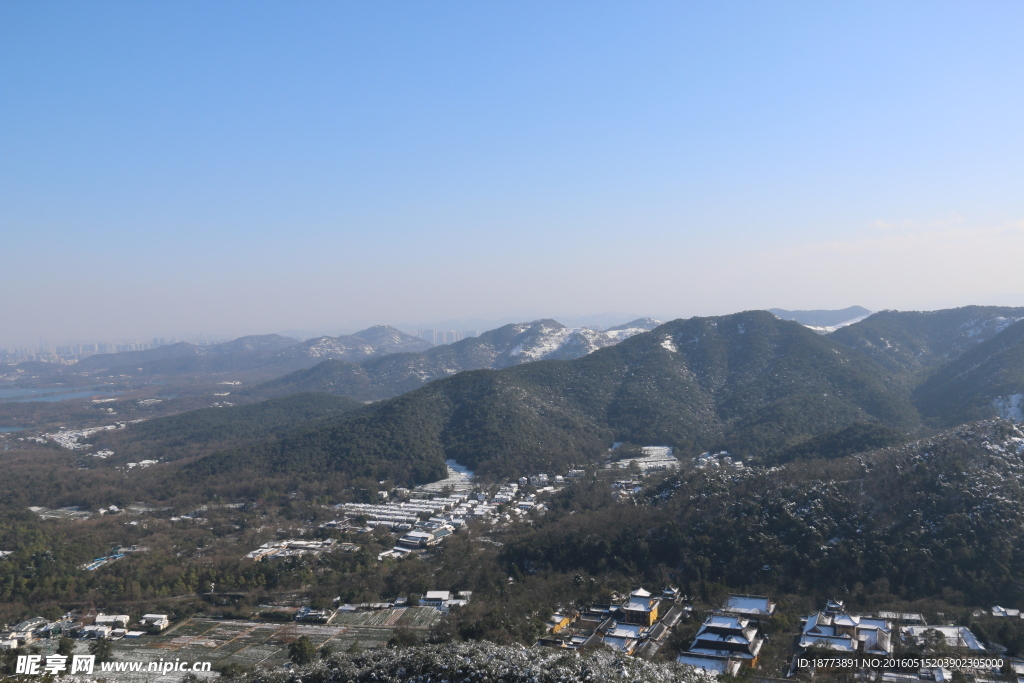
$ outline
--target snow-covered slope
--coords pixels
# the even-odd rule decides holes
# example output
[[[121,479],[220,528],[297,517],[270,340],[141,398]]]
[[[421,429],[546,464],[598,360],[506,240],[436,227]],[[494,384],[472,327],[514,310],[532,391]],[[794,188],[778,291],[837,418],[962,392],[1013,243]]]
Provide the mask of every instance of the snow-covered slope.
[[[598,349],[613,345],[636,334],[653,329],[662,323],[652,319],[634,320],[635,326],[627,327],[623,326],[607,331],[599,331],[586,328],[570,328],[551,320],[540,320],[523,327],[514,347],[505,354],[499,354],[500,361],[496,367],[504,367],[530,361],[545,359],[557,359],[564,360],[582,357]]]
[[[604,332],[583,328],[569,328],[554,320],[545,320],[507,325],[451,344],[434,347],[420,353],[391,354],[366,359],[356,364],[329,362],[267,383],[262,389],[272,395],[302,391],[325,391],[367,400],[385,398],[418,388],[428,382],[467,370],[498,369],[539,360],[569,360],[581,357],[658,326],[660,322],[650,319],[642,319]]]
[[[368,358],[392,353],[424,351],[432,346],[429,342],[407,334],[387,325],[378,325],[350,335],[335,337],[326,336],[312,339],[291,346],[278,352],[277,358],[308,358],[318,360],[336,359],[357,362]]]

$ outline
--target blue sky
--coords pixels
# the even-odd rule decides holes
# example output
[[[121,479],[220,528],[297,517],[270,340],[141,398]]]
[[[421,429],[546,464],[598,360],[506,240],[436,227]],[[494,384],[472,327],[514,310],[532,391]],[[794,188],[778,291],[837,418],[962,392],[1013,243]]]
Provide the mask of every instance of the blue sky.
[[[0,317],[0,343],[53,339],[351,329],[375,322],[427,322],[450,318],[570,316],[616,310],[671,317],[759,308],[934,308],[975,303],[1024,304],[1024,42],[1024,4],[1017,2],[795,2],[661,3],[542,2],[62,3],[25,1],[0,4]]]

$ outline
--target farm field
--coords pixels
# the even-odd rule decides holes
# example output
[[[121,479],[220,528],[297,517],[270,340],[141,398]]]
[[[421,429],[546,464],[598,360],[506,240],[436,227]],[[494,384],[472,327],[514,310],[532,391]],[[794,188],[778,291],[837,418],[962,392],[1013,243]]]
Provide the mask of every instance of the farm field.
[[[281,668],[288,660],[288,645],[301,636],[308,636],[318,648],[328,643],[335,651],[347,650],[357,643],[360,648],[375,648],[384,646],[397,628],[404,628],[425,631],[440,619],[440,612],[428,607],[412,607],[368,612],[339,613],[329,625],[286,623],[282,624],[258,621],[228,621],[202,617],[191,618],[158,635],[119,640],[114,642],[115,660],[125,662],[143,662],[141,673],[115,672],[101,674],[106,678],[126,683],[146,681],[150,683],[169,683],[183,677],[186,672],[176,672],[160,675],[144,671],[149,663],[162,661],[209,662],[215,667],[234,662],[246,667],[260,667]],[[44,656],[56,648],[56,641],[41,641]],[[76,654],[87,654],[86,641],[76,641]],[[213,672],[199,676],[218,677]]]

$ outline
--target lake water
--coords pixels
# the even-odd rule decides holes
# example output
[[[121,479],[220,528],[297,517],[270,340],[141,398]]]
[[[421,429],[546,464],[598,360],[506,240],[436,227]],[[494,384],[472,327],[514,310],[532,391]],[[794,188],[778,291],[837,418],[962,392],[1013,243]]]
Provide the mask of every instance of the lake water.
[[[107,397],[117,396],[125,392],[104,391],[104,385],[89,387],[58,387],[27,389],[0,389],[0,402],[12,402],[45,401],[49,402],[85,398],[100,395]]]
[[[0,426],[0,433],[9,433],[13,432],[20,431],[25,428],[9,427],[4,427]]]

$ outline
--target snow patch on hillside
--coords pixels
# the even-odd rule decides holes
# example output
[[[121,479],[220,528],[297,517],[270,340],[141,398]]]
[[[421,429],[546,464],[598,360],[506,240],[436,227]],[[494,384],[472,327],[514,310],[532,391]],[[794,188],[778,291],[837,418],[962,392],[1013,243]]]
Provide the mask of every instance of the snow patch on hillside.
[[[987,338],[995,335],[1024,318],[1005,317],[1001,316],[996,316],[991,318],[975,319],[964,323],[959,329],[971,338],[980,336]]]
[[[678,353],[678,349],[674,343],[671,338],[667,337],[661,341],[661,346],[667,350],[674,353]]]
[[[578,328],[543,326],[526,331],[526,337],[508,352],[518,362],[524,362],[552,358],[567,359],[581,357],[599,349],[614,345],[632,336],[648,331],[646,328],[637,327],[613,330],[604,332],[586,328]]]
[[[992,403],[993,406],[1001,418],[1024,422],[1024,394],[1013,394],[1008,396],[995,398]]]
[[[834,332],[839,329],[856,323],[861,321],[873,314],[869,313],[839,323],[835,325],[821,326],[806,325],[804,326],[820,334],[828,334]]]

